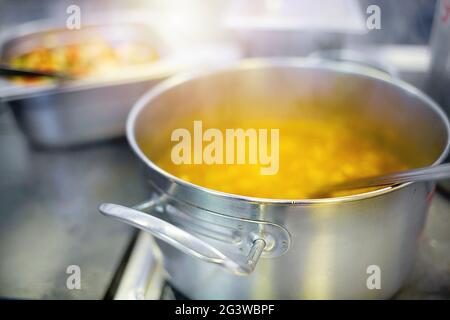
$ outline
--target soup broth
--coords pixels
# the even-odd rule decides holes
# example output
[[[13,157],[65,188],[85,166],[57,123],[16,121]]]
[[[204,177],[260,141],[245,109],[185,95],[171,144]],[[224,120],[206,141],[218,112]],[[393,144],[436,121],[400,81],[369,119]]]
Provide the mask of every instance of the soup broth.
[[[151,148],[151,143],[143,143],[141,147],[145,154],[164,170],[181,179],[200,186],[232,194],[262,198],[281,199],[303,199],[314,198],[316,193],[326,186],[352,179],[408,169],[416,166],[408,161],[398,151],[395,144],[383,134],[357,121],[349,121],[349,117],[317,118],[306,117],[285,119],[263,118],[251,121],[245,119],[229,121],[223,120],[209,121],[205,128],[254,128],[279,129],[279,169],[275,175],[261,175],[261,164],[176,164],[172,161],[171,152],[174,142],[158,152]],[[341,192],[331,196],[343,196],[370,190],[369,189],[346,192]],[[170,142],[170,131],[162,135]],[[173,127],[187,127],[188,121]]]

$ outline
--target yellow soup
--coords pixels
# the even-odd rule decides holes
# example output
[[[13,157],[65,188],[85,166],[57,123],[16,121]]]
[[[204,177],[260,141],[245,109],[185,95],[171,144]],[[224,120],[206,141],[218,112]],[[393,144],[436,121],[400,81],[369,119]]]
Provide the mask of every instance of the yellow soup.
[[[172,150],[175,142],[158,154],[158,158],[152,157],[152,151],[149,143],[143,143],[140,148],[160,167],[173,175],[191,183],[212,189],[233,194],[263,198],[282,199],[303,199],[314,198],[316,193],[326,186],[343,181],[360,177],[376,175],[411,168],[413,165],[407,163],[395,150],[395,144],[390,143],[385,135],[379,134],[374,130],[367,130],[364,125],[338,119],[318,119],[311,118],[299,119],[263,119],[239,123],[239,128],[274,128],[279,129],[279,168],[275,175],[261,175],[261,164],[225,164],[175,164],[172,158]],[[215,127],[223,131],[234,123],[215,123]],[[333,196],[349,195],[353,192],[341,193]],[[170,139],[170,135],[163,134],[164,138]],[[212,127],[209,123],[204,129]]]

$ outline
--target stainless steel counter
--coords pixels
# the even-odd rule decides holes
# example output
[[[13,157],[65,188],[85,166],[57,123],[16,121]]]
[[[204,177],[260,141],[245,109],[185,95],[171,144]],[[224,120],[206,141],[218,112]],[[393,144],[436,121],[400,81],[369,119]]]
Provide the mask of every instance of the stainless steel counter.
[[[104,297],[134,232],[132,228],[101,216],[97,210],[98,204],[103,201],[133,204],[145,199],[145,193],[133,155],[124,140],[116,141],[68,150],[44,151],[31,150],[8,112],[2,112],[0,119],[0,298],[100,299]],[[81,270],[81,290],[69,290],[66,286],[66,270],[69,265],[78,265]]]

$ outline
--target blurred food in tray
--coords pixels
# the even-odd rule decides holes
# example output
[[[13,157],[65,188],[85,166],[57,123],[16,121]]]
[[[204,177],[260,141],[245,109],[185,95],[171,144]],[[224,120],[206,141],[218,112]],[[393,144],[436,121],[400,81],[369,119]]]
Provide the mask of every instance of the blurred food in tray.
[[[78,30],[70,30],[62,28],[53,28],[40,21],[15,28],[8,37],[2,41],[0,53],[0,61],[5,64],[18,69],[53,72],[59,72],[71,75],[77,80],[116,80],[131,77],[136,69],[152,69],[156,64],[165,58],[168,50],[155,30],[149,26],[138,23],[111,23],[85,26]],[[15,83],[24,83],[41,84],[50,80],[41,78],[35,79],[14,78]]]
[[[40,71],[63,72],[75,77],[85,77],[90,75],[103,74],[107,73],[112,70],[124,67],[144,64],[158,60],[159,56],[155,49],[144,43],[130,43],[125,42],[118,45],[114,46],[101,39],[94,39],[89,42],[51,48],[39,47],[28,53],[16,56],[10,60],[10,66],[22,69]],[[27,78],[15,77],[16,80],[23,82],[34,81],[42,81],[42,78]]]
[[[55,41],[55,33],[62,32],[57,30],[44,35],[36,45],[36,46],[27,51],[14,55],[8,59],[7,63],[14,68],[37,71],[62,72],[78,78],[82,78],[110,74],[114,74],[114,71],[128,67],[146,65],[155,61],[159,60],[160,56],[159,50],[154,46],[140,39],[131,40],[125,39],[116,39],[113,41],[109,40],[96,32],[96,29],[91,27],[82,32],[88,34],[90,30],[93,34],[87,37],[85,35],[81,41],[72,41],[66,44]],[[39,78],[28,78],[16,77],[13,79],[22,83],[45,81],[49,81],[49,79]]]

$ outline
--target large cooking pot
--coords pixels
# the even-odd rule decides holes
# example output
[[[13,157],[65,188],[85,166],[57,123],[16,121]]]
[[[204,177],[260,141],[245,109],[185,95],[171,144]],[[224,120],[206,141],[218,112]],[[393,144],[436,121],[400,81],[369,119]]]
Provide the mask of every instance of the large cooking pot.
[[[143,164],[152,195],[150,200],[131,208],[110,204],[102,204],[99,209],[105,214],[149,232],[157,238],[164,255],[164,262],[173,286],[190,298],[228,299],[389,298],[403,285],[411,269],[418,240],[424,225],[427,210],[434,188],[433,183],[406,183],[356,195],[326,199],[286,200],[254,198],[215,191],[181,180],[158,167],[142,150],[143,143],[156,154],[172,143],[166,133],[182,118],[214,113],[215,106],[226,106],[228,116],[239,113],[264,112],[268,115],[291,114],[293,106],[305,102],[324,113],[332,112],[347,115],[357,122],[366,122],[373,128],[399,139],[398,150],[426,165],[439,164],[449,150],[449,124],[444,114],[434,102],[412,86],[372,69],[350,64],[318,61],[276,59],[272,60],[247,60],[234,66],[197,74],[178,76],[162,83],[143,96],[133,108],[128,118],[127,135],[130,145]],[[247,106],[261,106],[256,110]]]

